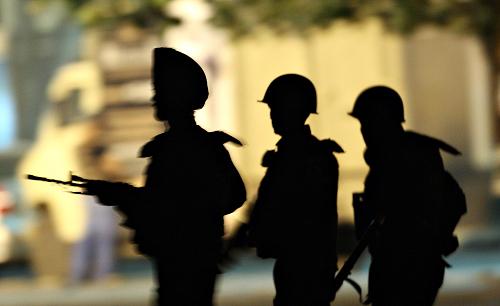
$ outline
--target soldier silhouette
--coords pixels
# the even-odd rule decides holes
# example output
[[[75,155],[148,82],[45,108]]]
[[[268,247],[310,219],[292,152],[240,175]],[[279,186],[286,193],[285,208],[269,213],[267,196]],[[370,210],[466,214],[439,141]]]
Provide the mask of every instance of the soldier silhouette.
[[[102,204],[116,207],[126,218],[124,225],[134,230],[133,241],[141,253],[149,257],[153,262],[157,286],[157,305],[192,306],[212,306],[215,279],[218,272],[217,262],[221,251],[221,238],[223,234],[223,215],[230,213],[242,205],[246,197],[245,187],[240,176],[223,144],[229,142],[241,145],[238,140],[222,132],[207,132],[196,124],[193,111],[203,107],[208,95],[207,80],[201,67],[189,57],[171,48],[155,48],[153,54],[154,63],[152,71],[154,92],[153,103],[157,120],[168,122],[169,129],[143,146],[140,156],[151,159],[146,171],[146,181],[144,187],[134,187],[127,184],[102,181],[89,181],[86,192],[96,195]]]
[[[261,163],[267,170],[259,188],[249,224],[250,241],[256,246],[259,258],[276,258],[273,274],[276,293],[274,306],[328,306],[332,297],[332,283],[336,269],[337,199],[338,175],[338,164],[333,152],[343,152],[342,148],[332,140],[319,140],[311,134],[309,126],[304,124],[311,113],[316,113],[316,91],[311,81],[301,75],[293,74],[285,74],[273,80],[267,89],[262,101],[269,106],[273,129],[281,138],[277,144],[277,149],[266,152]]]
[[[404,130],[402,124],[405,120],[402,100],[396,91],[384,86],[376,86],[367,89],[358,96],[350,115],[358,119],[361,125],[361,132],[366,145],[365,160],[369,167],[369,172],[366,178],[363,201],[373,217],[378,216],[383,218],[383,222],[369,243],[371,262],[369,274],[369,299],[374,306],[429,306],[433,304],[443,280],[446,263],[443,258],[457,249],[458,243],[453,231],[461,215],[465,213],[465,198],[459,186],[444,168],[440,150],[456,155],[460,153],[456,149],[437,139]]]

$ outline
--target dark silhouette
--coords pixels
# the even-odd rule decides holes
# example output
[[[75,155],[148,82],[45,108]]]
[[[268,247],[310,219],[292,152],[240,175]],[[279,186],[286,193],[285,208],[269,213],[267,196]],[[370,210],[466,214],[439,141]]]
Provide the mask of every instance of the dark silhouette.
[[[102,181],[87,181],[87,192],[96,195],[102,204],[116,207],[127,218],[123,224],[134,231],[133,241],[141,253],[149,257],[153,261],[157,285],[157,305],[212,306],[215,279],[218,272],[217,264],[221,250],[221,238],[223,234],[223,215],[230,213],[242,205],[246,197],[245,187],[223,144],[229,141],[241,145],[238,140],[222,132],[208,132],[195,124],[194,110],[202,108],[208,96],[206,76],[200,66],[188,56],[171,48],[155,48],[154,53],[153,78],[155,115],[158,120],[168,122],[169,129],[142,147],[141,157],[151,159],[147,169],[145,186],[138,188],[127,184]]]
[[[274,306],[316,306],[329,305],[333,294],[332,287],[336,266],[337,198],[338,176],[338,163],[332,152],[343,152],[339,145],[331,140],[319,140],[311,134],[310,127],[304,124],[310,113],[316,113],[316,93],[313,84],[305,77],[294,74],[286,74],[275,79],[269,86],[261,102],[268,104],[274,132],[281,136],[276,149],[266,152],[263,158],[262,165],[268,169],[258,189],[258,196],[250,219],[249,230],[250,239],[257,247],[257,255],[263,258],[276,258],[273,274],[276,292]]]
[[[361,122],[361,132],[366,144],[365,159],[370,169],[365,181],[365,188],[362,196],[363,210],[355,213],[365,214],[357,219],[358,233],[362,233],[366,227],[367,221],[376,217],[384,219],[382,225],[378,227],[369,244],[371,263],[369,275],[369,298],[374,306],[425,306],[432,305],[443,282],[444,270],[447,264],[443,258],[457,249],[458,241],[453,232],[460,218],[466,211],[465,198],[458,184],[444,168],[440,150],[456,155],[458,151],[449,145],[437,139],[404,130],[402,126],[404,119],[403,103],[397,92],[385,86],[376,86],[363,91],[358,97],[350,114]],[[372,216],[366,219],[367,214]]]
[[[357,245],[354,248],[349,256],[345,261],[342,267],[335,276],[333,288],[334,292],[338,292],[342,286],[344,282],[348,282],[357,292],[361,302],[363,298],[361,286],[355,281],[349,278],[350,274],[356,263],[359,259],[367,247],[370,242],[376,234],[383,221],[382,217],[373,219],[368,225],[362,226],[365,232],[361,234],[357,235],[358,241]],[[355,227],[359,228],[359,225],[355,226]],[[359,223],[356,220],[355,224]],[[355,211],[355,217],[357,214]],[[356,202],[360,204],[360,202]]]

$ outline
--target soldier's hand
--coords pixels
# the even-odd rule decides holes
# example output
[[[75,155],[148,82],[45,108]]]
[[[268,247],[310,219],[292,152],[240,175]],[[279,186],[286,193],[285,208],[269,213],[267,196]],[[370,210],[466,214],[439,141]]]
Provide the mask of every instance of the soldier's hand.
[[[97,196],[99,202],[103,205],[109,206],[113,206],[118,205],[121,201],[121,199],[126,198],[134,187],[128,184],[119,182],[111,182],[99,180],[91,180],[86,183],[85,193]]]

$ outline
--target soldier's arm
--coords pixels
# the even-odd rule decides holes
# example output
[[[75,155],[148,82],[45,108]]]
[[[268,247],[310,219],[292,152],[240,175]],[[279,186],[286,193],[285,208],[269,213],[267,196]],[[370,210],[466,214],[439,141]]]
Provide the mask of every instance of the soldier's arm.
[[[90,181],[87,188],[88,192],[96,196],[101,205],[109,206],[113,206],[119,213],[123,215],[124,219],[121,225],[129,228],[136,229],[137,225],[141,223],[141,215],[144,214],[144,203],[148,201],[144,198],[148,195],[144,192],[144,187],[135,187],[129,184],[118,182],[96,181]]]
[[[246,190],[242,179],[238,171],[232,161],[229,153],[224,146],[225,143],[231,143],[238,146],[244,145],[239,140],[224,132],[220,131],[209,132],[211,141],[214,146],[215,160],[215,170],[214,168],[216,182],[220,191],[219,200],[222,205],[221,209],[223,214],[227,214],[231,213],[243,205],[246,200]]]
[[[223,204],[223,214],[227,214],[231,213],[243,205],[246,200],[246,189],[243,181],[238,171],[234,165],[228,152],[223,146],[218,155],[217,162],[218,177],[220,181],[221,186],[223,186],[221,196]]]
[[[305,181],[307,190],[306,193],[310,195],[311,203],[317,203],[315,208],[325,213],[329,212],[330,216],[334,219],[335,227],[337,220],[337,196],[339,173],[339,165],[334,153],[342,153],[344,152],[340,146],[335,142],[331,140],[324,140],[320,142],[320,151],[309,159]]]
[[[142,195],[142,188],[135,187],[129,184],[120,182],[113,182],[97,180],[90,180],[86,185],[86,193],[96,196],[100,204],[107,206],[116,206],[122,208],[128,207],[133,203],[139,200]]]

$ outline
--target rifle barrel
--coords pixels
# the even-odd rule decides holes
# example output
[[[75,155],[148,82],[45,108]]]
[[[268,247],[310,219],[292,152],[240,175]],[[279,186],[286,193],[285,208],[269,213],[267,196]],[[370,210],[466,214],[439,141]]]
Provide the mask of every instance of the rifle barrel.
[[[31,180],[47,182],[53,183],[70,186],[77,187],[81,187],[81,188],[85,187],[85,183],[78,183],[71,181],[65,181],[38,176],[30,174],[29,174],[25,177],[30,180]]]

